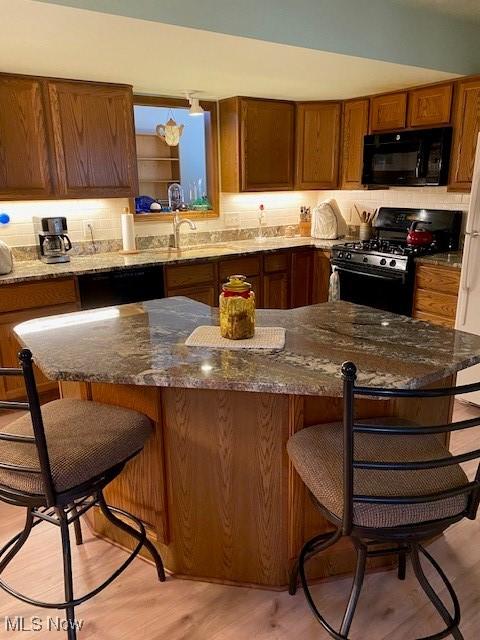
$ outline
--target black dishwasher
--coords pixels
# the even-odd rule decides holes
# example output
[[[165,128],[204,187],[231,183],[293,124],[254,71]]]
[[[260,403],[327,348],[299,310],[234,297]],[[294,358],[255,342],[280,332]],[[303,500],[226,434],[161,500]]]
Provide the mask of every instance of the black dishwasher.
[[[155,299],[164,298],[164,279],[162,266],[155,266],[151,267],[125,268],[117,270],[82,275],[78,275],[78,281],[81,309],[91,309]]]

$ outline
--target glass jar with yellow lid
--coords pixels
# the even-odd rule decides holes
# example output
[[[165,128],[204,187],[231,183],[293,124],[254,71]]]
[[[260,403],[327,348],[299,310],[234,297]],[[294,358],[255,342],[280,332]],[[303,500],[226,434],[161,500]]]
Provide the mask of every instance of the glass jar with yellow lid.
[[[250,283],[246,282],[246,277],[242,275],[232,275],[225,284],[222,285],[222,292],[220,295],[220,328],[222,337],[234,340],[253,338],[255,331],[255,296]]]

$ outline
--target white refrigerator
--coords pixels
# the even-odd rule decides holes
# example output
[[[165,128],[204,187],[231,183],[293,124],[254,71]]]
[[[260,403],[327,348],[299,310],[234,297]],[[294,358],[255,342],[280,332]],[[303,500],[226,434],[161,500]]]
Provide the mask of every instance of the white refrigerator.
[[[456,322],[456,329],[480,335],[480,133],[479,135],[476,150],[476,154],[473,177],[470,202],[465,230],[465,239]],[[480,364],[460,372],[457,377],[457,384],[467,384],[480,381]],[[480,391],[461,396],[461,398],[480,405]]]

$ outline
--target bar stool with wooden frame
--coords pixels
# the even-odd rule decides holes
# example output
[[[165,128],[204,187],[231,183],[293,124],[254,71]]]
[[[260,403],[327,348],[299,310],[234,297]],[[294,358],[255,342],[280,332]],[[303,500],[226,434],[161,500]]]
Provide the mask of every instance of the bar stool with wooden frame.
[[[299,431],[290,438],[287,447],[294,466],[309,490],[317,507],[334,526],[336,530],[317,535],[303,546],[290,580],[290,594],[295,594],[299,574],[307,601],[316,619],[335,640],[348,640],[350,629],[363,584],[367,558],[380,555],[399,554],[398,577],[405,580],[406,561],[409,556],[417,580],[445,623],[444,629],[421,640],[440,640],[449,636],[461,640],[459,602],[452,585],[439,565],[421,544],[465,518],[475,520],[480,500],[480,463],[473,479],[469,480],[459,464],[480,458],[480,448],[453,456],[441,441],[441,436],[480,425],[480,417],[452,423],[424,427],[393,418],[379,418],[357,422],[354,417],[355,395],[382,398],[436,398],[460,395],[480,390],[480,383],[448,388],[423,390],[372,388],[356,386],[357,369],[353,363],[347,362],[342,365],[343,389],[343,423],[315,425]],[[305,569],[306,561],[337,542],[344,536],[350,537],[357,552],[356,570],[350,595],[339,631],[335,630],[320,612],[309,587]],[[428,561],[440,578],[451,600],[453,611],[449,611],[426,577],[420,560],[421,556]]]
[[[149,551],[155,563],[159,581],[165,581],[164,569],[159,553],[147,537],[145,525],[137,518],[123,510],[108,506],[102,493],[105,486],[118,476],[127,462],[140,452],[151,432],[151,424],[147,417],[135,411],[83,400],[59,400],[40,406],[34,375],[32,355],[28,348],[19,352],[20,368],[0,368],[0,376],[24,376],[28,402],[0,401],[0,409],[11,410],[15,409],[28,410],[27,414],[10,423],[0,435],[0,500],[26,509],[25,528],[0,548],[0,575],[25,544],[33,528],[42,522],[52,523],[60,528],[63,555],[64,601],[53,603],[42,602],[20,593],[0,579],[0,587],[16,598],[35,607],[65,610],[68,625],[67,636],[69,640],[76,640],[75,608],[99,593],[114,581],[132,562],[144,546]],[[111,575],[92,591],[79,597],[74,596],[69,526],[73,525],[77,544],[83,543],[79,518],[94,506],[98,506],[105,517],[113,524],[136,539],[137,544],[126,560]],[[124,519],[132,521],[137,528],[130,526]]]

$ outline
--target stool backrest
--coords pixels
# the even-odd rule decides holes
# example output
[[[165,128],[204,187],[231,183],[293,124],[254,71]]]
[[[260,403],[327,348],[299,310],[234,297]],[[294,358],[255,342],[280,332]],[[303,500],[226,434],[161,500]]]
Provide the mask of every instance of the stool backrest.
[[[0,432],[0,443],[5,442],[22,444],[26,447],[36,446],[38,458],[38,467],[27,467],[2,461],[2,448],[0,444],[0,468],[17,473],[33,473],[41,475],[47,506],[55,505],[55,495],[42,416],[37,388],[34,374],[32,353],[27,349],[22,349],[18,355],[20,368],[0,368],[0,376],[22,376],[25,383],[27,402],[0,401],[0,409],[7,410],[21,409],[30,411],[33,430],[33,436]],[[11,489],[0,486],[0,496],[8,501],[17,493]]]
[[[356,386],[357,368],[353,362],[345,362],[342,366],[342,374],[344,385],[344,507],[342,527],[343,532],[348,536],[353,526],[353,503],[404,505],[420,504],[462,495],[467,496],[466,509],[460,517],[475,518],[480,500],[480,462],[473,481],[429,495],[387,496],[383,495],[355,495],[354,482],[355,469],[362,469],[376,471],[412,471],[441,469],[454,464],[458,464],[473,460],[480,460],[480,448],[456,455],[449,455],[442,458],[396,462],[356,460],[354,446],[355,434],[360,433],[377,435],[400,435],[420,437],[435,434],[444,434],[467,429],[480,425],[480,417],[440,425],[424,426],[366,424],[355,422],[355,395],[377,398],[439,398],[460,395],[480,390],[480,382],[467,385],[445,388],[416,390],[412,389],[393,389]],[[458,519],[458,515],[451,518],[452,522]]]

